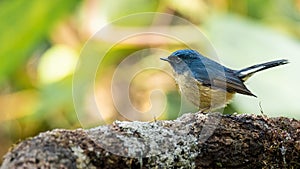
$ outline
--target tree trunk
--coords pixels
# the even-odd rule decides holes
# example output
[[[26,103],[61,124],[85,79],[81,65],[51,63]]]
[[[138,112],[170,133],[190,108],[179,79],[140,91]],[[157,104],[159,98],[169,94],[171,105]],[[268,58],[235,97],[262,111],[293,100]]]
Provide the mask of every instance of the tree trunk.
[[[300,168],[300,121],[298,120],[281,117],[277,118],[269,118],[264,116],[248,115],[223,115],[216,113],[206,114],[196,113],[194,114],[186,114],[176,120],[170,121],[144,122],[124,122],[116,121],[112,125],[102,126],[87,130],[79,129],[71,131],[70,130],[58,129],[40,134],[37,136],[26,140],[13,147],[11,151],[6,154],[1,169],[10,168],[122,168],[246,168]]]

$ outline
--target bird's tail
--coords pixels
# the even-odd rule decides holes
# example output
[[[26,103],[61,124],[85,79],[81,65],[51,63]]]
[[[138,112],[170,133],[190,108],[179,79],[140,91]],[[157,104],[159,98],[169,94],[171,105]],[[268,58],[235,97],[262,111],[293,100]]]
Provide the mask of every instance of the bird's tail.
[[[288,60],[283,59],[281,60],[277,60],[255,65],[242,69],[235,72],[238,77],[242,80],[244,81],[246,80],[254,74],[254,73],[267,69],[281,65],[283,65],[289,63]]]

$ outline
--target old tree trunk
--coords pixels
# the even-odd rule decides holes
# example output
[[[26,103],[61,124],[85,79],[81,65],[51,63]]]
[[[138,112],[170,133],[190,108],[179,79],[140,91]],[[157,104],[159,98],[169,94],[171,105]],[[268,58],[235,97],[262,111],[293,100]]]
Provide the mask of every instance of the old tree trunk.
[[[8,168],[36,168],[40,167],[49,168],[300,168],[300,124],[299,120],[291,119],[282,117],[278,118],[269,118],[264,116],[248,115],[223,115],[215,113],[207,114],[196,113],[194,114],[186,114],[176,120],[170,121],[144,122],[124,122],[116,121],[112,125],[108,125],[86,130],[81,129],[73,130],[67,130],[59,129],[39,134],[38,136],[28,139],[14,146],[5,156],[1,169]]]

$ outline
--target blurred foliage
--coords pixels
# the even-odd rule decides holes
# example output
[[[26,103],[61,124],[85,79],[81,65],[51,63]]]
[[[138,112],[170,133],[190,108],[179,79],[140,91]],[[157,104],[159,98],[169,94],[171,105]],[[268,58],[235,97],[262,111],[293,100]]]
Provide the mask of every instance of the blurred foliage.
[[[30,1],[20,0],[11,1],[4,0],[0,2],[0,55],[1,59],[0,66],[0,156],[4,154],[12,144],[21,139],[35,135],[40,132],[56,128],[77,128],[82,126],[77,118],[74,108],[72,94],[72,83],[75,67],[85,43],[91,37],[106,24],[122,17],[140,12],[158,12],[167,13],[181,17],[194,24],[205,33],[216,49],[220,60],[229,67],[238,69],[259,62],[280,58],[290,59],[291,64],[253,77],[247,85],[255,93],[259,96],[259,100],[252,98],[238,95],[231,105],[225,109],[225,113],[237,111],[237,112],[260,113],[258,102],[262,101],[262,107],[267,115],[295,117],[299,119],[300,79],[298,74],[300,67],[300,0],[242,0],[238,1],[230,0],[213,0],[209,1],[201,0],[165,0],[161,1],[133,0],[114,1],[104,0],[89,0],[85,1],[71,0],[60,1],[56,0],[46,1],[34,0]],[[86,112],[95,109],[99,106],[102,110],[101,115],[103,121],[98,121],[95,114],[88,114],[85,120],[93,122],[91,126],[108,123],[116,119],[123,120],[127,119],[118,114],[111,98],[110,89],[111,78],[115,70],[124,58],[136,51],[155,47],[173,51],[180,48],[185,48],[185,44],[177,43],[171,43],[164,37],[137,36],[125,40],[115,45],[110,49],[96,75],[94,91],[88,95],[88,99],[82,98],[87,107]],[[173,79],[159,71],[147,73],[141,77],[137,76],[131,87],[132,103],[138,110],[147,111],[152,104],[148,102],[153,89],[162,88],[166,93],[167,102],[166,110],[158,119],[174,119],[178,116],[173,113],[180,108],[180,99]],[[118,21],[115,27],[127,31],[132,29],[159,26],[176,27],[176,23],[171,20],[149,17],[150,18],[139,18],[126,22]],[[116,28],[114,36],[109,35],[102,39],[94,39],[93,44],[99,54],[106,48],[112,45],[114,38],[119,32]],[[91,57],[91,61],[83,64],[89,73],[87,68],[97,66],[99,60],[97,55]],[[141,62],[136,64],[157,63],[144,57]],[[98,105],[92,105],[89,99],[96,97]],[[184,104],[185,110],[193,110],[188,103]],[[158,63],[162,68],[169,69],[168,65]],[[87,79],[83,75],[81,83]],[[144,55],[150,54],[146,51]]]
[[[60,1],[56,0],[50,1],[38,1],[40,0],[26,1],[19,0],[17,1],[1,1],[0,4],[1,8],[0,17],[1,22],[0,29],[0,42],[2,42],[0,50],[0,54],[2,61],[0,64],[0,84],[17,68],[27,60],[32,52],[40,47],[41,42],[45,41],[48,34],[53,28],[54,24],[57,22],[68,13],[72,11],[80,1],[72,0]]]

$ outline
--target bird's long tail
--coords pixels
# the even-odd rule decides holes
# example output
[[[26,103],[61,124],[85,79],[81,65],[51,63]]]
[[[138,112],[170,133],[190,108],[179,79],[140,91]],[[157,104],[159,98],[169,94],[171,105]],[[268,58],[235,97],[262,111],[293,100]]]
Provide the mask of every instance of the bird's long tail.
[[[255,65],[242,69],[235,72],[240,79],[244,81],[246,80],[254,74],[254,73],[267,69],[281,65],[283,65],[289,63],[288,60],[283,59],[281,60],[277,60]]]

